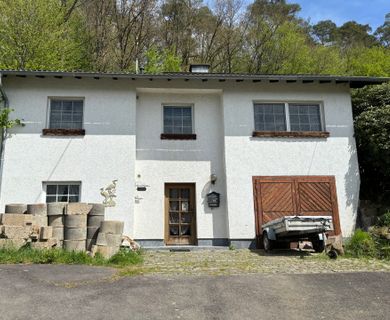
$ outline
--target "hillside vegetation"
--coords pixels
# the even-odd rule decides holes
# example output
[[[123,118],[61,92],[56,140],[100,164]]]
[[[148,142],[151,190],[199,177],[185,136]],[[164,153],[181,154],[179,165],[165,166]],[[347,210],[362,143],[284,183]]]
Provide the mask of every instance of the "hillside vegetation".
[[[386,15],[383,25],[376,30],[354,21],[349,21],[340,26],[329,20],[313,24],[298,17],[301,9],[298,4],[288,3],[284,0],[257,0],[249,2],[240,0],[217,0],[211,1],[190,0],[0,0],[0,68],[19,69],[82,70],[135,72],[136,61],[150,73],[166,71],[187,71],[189,63],[209,63],[213,72],[232,72],[286,74],[292,73],[384,76],[390,76],[390,14]]]

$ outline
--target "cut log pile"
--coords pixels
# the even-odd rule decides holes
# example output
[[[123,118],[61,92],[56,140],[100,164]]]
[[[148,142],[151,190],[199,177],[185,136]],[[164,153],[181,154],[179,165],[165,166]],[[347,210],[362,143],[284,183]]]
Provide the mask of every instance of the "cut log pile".
[[[69,251],[89,251],[94,256],[97,252],[104,257],[109,258],[119,251],[123,238],[124,223],[121,221],[104,221],[105,211],[104,205],[97,203],[72,203],[57,202],[45,204],[9,204],[5,206],[5,213],[0,215],[0,247],[10,247],[19,248],[29,243],[32,248],[42,249],[57,248],[63,248]],[[125,237],[127,242],[128,237]]]

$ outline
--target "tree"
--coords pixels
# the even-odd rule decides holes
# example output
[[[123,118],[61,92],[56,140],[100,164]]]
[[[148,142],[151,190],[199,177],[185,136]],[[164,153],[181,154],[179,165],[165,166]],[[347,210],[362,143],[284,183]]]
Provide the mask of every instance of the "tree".
[[[337,33],[339,44],[342,49],[359,46],[367,47],[371,47],[377,44],[376,38],[372,35],[370,33],[372,29],[368,24],[364,25],[358,23],[354,21],[348,21],[338,28]]]
[[[297,25],[298,21],[295,15],[300,10],[300,6],[296,4],[288,4],[283,0],[256,0],[254,3],[248,6],[245,18],[248,22],[248,29],[246,33],[245,44],[247,51],[246,57],[248,72],[253,73],[273,73],[277,72],[275,65],[276,59],[274,59],[273,54],[277,48],[276,39],[282,38],[280,29],[288,23]]]
[[[176,56],[174,48],[169,49],[159,50],[153,45],[146,53],[146,59],[145,72],[153,74],[163,72],[176,72],[180,71],[181,65],[181,61],[180,57]]]
[[[214,11],[217,16],[222,17],[222,25],[216,41],[218,44],[218,51],[216,51],[215,58],[213,62],[213,71],[232,73],[234,70],[239,72],[242,67],[241,56],[241,52],[244,42],[244,38],[247,28],[247,23],[242,19],[241,10],[243,4],[242,0],[217,0]]]
[[[85,2],[82,7],[83,15],[85,16],[88,33],[90,38],[88,42],[90,56],[95,70],[102,71],[135,71],[135,63],[137,59],[141,59],[143,54],[151,45],[155,31],[155,25],[153,21],[156,15],[155,13],[156,0],[145,1],[141,0],[91,0]]]
[[[385,17],[385,23],[376,30],[375,35],[382,44],[382,45],[386,47],[390,47],[390,13],[387,13]]]
[[[146,70],[177,70],[177,61],[180,60],[180,70],[187,71],[190,63],[210,63],[212,72],[287,73],[297,73],[386,76],[390,75],[389,56],[390,13],[383,24],[372,36],[370,26],[351,21],[347,22],[339,28],[330,20],[321,21],[313,25],[297,17],[301,7],[292,1],[280,0],[87,0],[0,0],[0,68],[25,69],[50,69],[136,72],[136,61],[146,66]],[[157,63],[152,62],[154,55]]]
[[[197,47],[194,35],[196,32],[196,24],[199,17],[199,13],[202,6],[202,0],[164,0],[161,6],[161,21],[160,36],[164,46],[172,48],[175,48],[175,55],[180,55],[182,60],[182,65],[186,68],[189,64],[192,57],[196,51]]]
[[[86,54],[83,45],[85,38],[83,23],[80,16],[74,13],[65,23],[65,18],[68,8],[55,0],[1,0],[0,5],[0,68],[25,69],[51,69],[53,70],[64,69],[70,70],[75,69],[83,69],[87,67]]]
[[[315,40],[317,40],[320,44],[325,45],[329,45],[334,44],[334,43],[337,39],[337,25],[333,22],[330,20],[323,20],[312,26],[312,36],[313,34]]]
[[[155,6],[155,0],[150,0],[146,1],[142,0],[134,0],[130,1],[126,0],[116,0],[113,4],[112,12],[114,27],[114,52],[116,65],[114,68],[122,71],[125,70],[134,70],[135,60],[139,58],[140,54],[146,50],[149,46],[152,33],[153,24],[152,23],[154,16],[152,12]]]
[[[385,85],[368,87],[356,91],[353,96],[353,106],[355,113],[355,132],[357,144],[361,179],[361,199],[383,202],[389,202],[390,198],[390,102],[390,84],[383,84]]]
[[[359,76],[363,75],[368,76],[386,76],[390,75],[390,50],[379,46],[369,48],[365,47],[360,47],[350,48],[345,54],[347,66],[346,74],[353,75]]]

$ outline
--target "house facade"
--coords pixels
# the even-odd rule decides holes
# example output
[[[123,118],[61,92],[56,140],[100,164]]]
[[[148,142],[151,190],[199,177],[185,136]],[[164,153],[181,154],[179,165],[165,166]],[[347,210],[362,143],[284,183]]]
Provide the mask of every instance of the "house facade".
[[[34,203],[60,201],[102,202],[105,186],[115,183],[115,206],[107,207],[106,218],[125,221],[125,234],[136,239],[143,245],[233,245],[237,247],[253,247],[261,234],[261,224],[281,215],[292,214],[333,215],[336,232],[348,237],[355,227],[359,190],[359,175],[352,116],[350,88],[382,82],[386,79],[359,77],[230,75],[209,73],[125,74],[71,73],[39,71],[0,71],[3,100],[14,110],[10,116],[21,119],[25,126],[16,126],[8,131],[2,145],[0,208],[9,203]]]

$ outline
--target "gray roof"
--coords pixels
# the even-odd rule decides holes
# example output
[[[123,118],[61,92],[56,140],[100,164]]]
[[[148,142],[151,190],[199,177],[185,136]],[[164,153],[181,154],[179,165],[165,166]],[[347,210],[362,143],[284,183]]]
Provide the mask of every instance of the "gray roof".
[[[360,88],[367,85],[379,84],[390,81],[390,77],[375,77],[353,76],[317,75],[293,74],[287,75],[252,74],[220,73],[202,73],[180,72],[171,72],[156,74],[139,74],[119,72],[102,72],[64,71],[32,70],[0,70],[0,74],[4,77],[10,75],[22,77],[32,76],[41,78],[46,77],[55,77],[60,78],[65,77],[86,78],[111,78],[115,80],[120,79],[145,79],[154,80],[160,79],[165,80],[184,79],[185,81],[194,80],[206,81],[211,80],[216,80],[221,82],[228,81],[232,81],[241,82],[245,81],[256,82],[280,82],[284,81],[288,83],[300,82],[305,83],[319,82],[320,83],[328,83],[332,82],[339,83],[348,83],[351,88]]]

